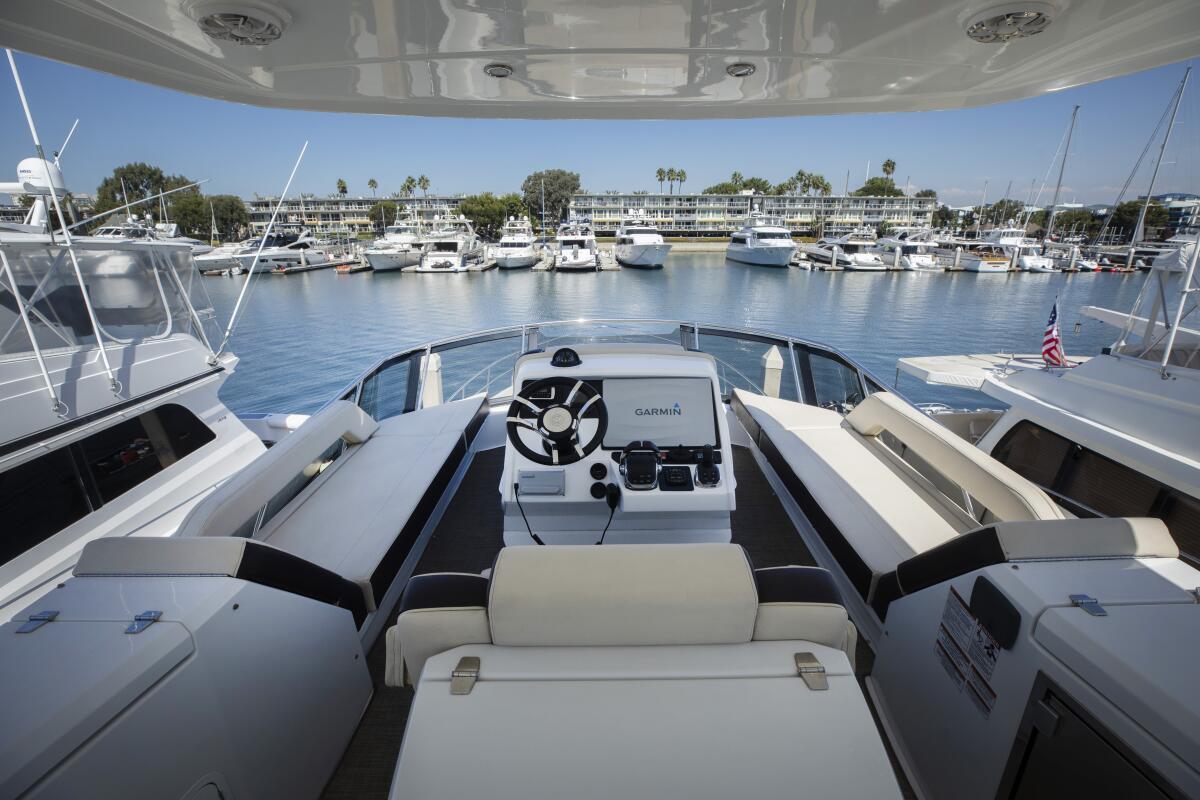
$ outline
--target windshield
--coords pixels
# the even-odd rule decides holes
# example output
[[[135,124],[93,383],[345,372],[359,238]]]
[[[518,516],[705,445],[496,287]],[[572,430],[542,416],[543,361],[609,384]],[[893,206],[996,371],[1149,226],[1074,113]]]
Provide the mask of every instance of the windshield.
[[[182,334],[201,339],[217,335],[211,304],[187,247],[149,246],[102,247],[98,245],[76,247],[77,259],[104,341],[127,343]],[[29,319],[40,350],[94,346],[96,339],[69,256],[63,247],[29,243],[3,243],[19,292],[29,310]],[[0,278],[0,356],[23,354],[33,349],[21,318],[12,287],[5,276]],[[190,299],[204,330],[198,329],[184,299]]]
[[[783,232],[759,231],[756,233],[756,237],[761,240],[782,240],[791,238],[790,234]]]

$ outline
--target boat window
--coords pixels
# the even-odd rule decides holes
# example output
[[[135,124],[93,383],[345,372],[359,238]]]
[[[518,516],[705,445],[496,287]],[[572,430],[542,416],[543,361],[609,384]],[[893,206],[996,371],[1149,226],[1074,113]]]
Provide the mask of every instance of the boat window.
[[[501,242],[500,247],[505,249],[512,248],[525,248],[530,246],[530,243],[522,242],[514,242],[511,241],[507,242]]]
[[[458,246],[458,241],[439,241],[433,243],[433,250],[436,252],[448,252],[453,253],[457,252]]]
[[[747,244],[747,237],[744,235],[735,235],[731,237],[731,242],[737,244]]]
[[[631,235],[638,234],[643,234],[652,235],[657,233],[657,230],[652,228],[627,228],[626,233]]]
[[[163,469],[215,439],[215,434],[189,410],[179,405],[168,404],[119,423],[77,442],[0,473],[0,515],[9,533],[0,539],[0,561],[6,562],[140,484]]]
[[[0,474],[0,516],[4,521],[4,535],[0,537],[0,563],[6,563],[88,514],[92,509],[68,448],[63,448],[19,465]]]
[[[699,350],[714,356],[722,396],[727,398],[735,388],[792,401],[799,401],[794,364],[786,342],[748,335],[702,333],[699,338]]]
[[[171,405],[150,411],[90,436],[79,444],[87,472],[102,502],[110,502],[216,437],[194,414],[181,406]]]
[[[1006,434],[992,454],[995,458],[1026,478],[1043,487],[1052,488],[1062,465],[1071,448],[1071,442],[1042,427],[1026,422],[1020,422]]]
[[[784,232],[756,231],[756,237],[761,240],[773,240],[790,239],[791,237],[789,233]]]
[[[813,351],[809,351],[809,361],[814,393],[815,404],[821,407],[834,409],[845,414],[864,399],[857,371],[836,358]]]
[[[1022,420],[1006,433],[992,451],[992,456],[1046,490],[1071,512],[1083,516],[1157,517],[1165,522],[1185,559],[1200,563],[1200,501],[1085,447],[1080,446],[1034,423]]]
[[[358,405],[375,420],[380,421],[404,413],[407,399],[410,364],[407,358],[382,367],[364,381]]]

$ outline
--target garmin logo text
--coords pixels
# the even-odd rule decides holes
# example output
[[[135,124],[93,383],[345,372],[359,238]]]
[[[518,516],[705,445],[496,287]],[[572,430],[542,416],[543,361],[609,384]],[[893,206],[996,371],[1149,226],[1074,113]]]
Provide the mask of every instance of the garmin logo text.
[[[634,411],[635,415],[640,416],[678,416],[682,415],[682,410],[680,405],[677,401],[673,407],[655,408],[639,408]]]

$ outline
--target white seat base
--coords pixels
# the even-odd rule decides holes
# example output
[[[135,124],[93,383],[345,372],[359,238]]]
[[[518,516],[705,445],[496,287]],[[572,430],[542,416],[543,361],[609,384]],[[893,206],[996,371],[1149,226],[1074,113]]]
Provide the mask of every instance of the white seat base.
[[[422,673],[391,791],[392,798],[599,798],[622,797],[689,798],[865,798],[900,797],[896,780],[863,696],[843,651],[807,642],[788,641],[696,646],[608,647],[508,647],[468,644],[430,658]],[[813,691],[795,672],[794,653],[811,651],[827,669],[828,691]],[[481,658],[480,677],[468,695],[450,695],[449,674],[464,655]]]

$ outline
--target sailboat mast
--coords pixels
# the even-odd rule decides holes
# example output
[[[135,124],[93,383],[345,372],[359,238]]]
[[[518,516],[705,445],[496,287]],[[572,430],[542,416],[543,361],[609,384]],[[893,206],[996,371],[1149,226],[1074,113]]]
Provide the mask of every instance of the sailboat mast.
[[[1057,210],[1065,169],[1078,112],[1080,106],[1076,105],[1073,110],[1064,150],[1050,212],[1044,239],[1048,239],[1053,229],[1053,225]]]
[[[1158,156],[1143,205],[1130,242],[1131,251],[1134,244],[1143,237],[1145,220],[1152,197],[1154,187],[1165,150],[1170,138],[1175,119],[1191,72],[1190,66],[1185,69],[1185,73],[1177,90],[1175,101]]]

